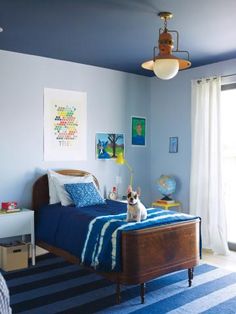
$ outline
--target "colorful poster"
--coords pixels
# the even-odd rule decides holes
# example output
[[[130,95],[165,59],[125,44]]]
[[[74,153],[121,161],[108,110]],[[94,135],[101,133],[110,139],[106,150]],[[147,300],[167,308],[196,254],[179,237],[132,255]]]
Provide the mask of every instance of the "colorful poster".
[[[86,109],[87,104],[86,93],[81,92],[53,89],[45,88],[44,91],[44,161],[64,161],[87,160],[87,107]]]

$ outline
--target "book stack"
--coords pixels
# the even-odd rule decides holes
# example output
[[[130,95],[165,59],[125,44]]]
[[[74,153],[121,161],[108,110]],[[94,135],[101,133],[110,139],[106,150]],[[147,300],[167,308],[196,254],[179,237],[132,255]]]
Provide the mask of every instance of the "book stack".
[[[169,200],[159,199],[155,201],[157,202],[155,203],[163,204],[161,205],[174,204],[175,202],[175,200]]]
[[[18,212],[22,209],[18,208],[17,207],[17,202],[2,202],[2,207],[1,211],[7,213]]]
[[[18,212],[22,209],[18,208],[14,208],[12,209],[8,209],[4,210],[6,211],[6,213]]]
[[[18,212],[22,210],[20,208],[16,208],[14,209],[0,209],[0,214],[4,214]]]

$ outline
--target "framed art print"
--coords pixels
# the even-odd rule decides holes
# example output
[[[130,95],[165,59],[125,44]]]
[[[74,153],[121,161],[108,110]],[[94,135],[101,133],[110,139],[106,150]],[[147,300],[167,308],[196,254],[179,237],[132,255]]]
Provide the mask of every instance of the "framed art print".
[[[132,136],[131,141],[132,145],[137,146],[145,146],[146,144],[146,118],[142,117],[132,117]]]
[[[99,159],[116,159],[119,153],[122,153],[124,156],[124,134],[106,133],[96,133],[96,148],[95,146],[96,154],[96,158]]]
[[[64,90],[45,88],[44,91],[44,161],[68,161],[87,160],[87,155],[87,96],[85,92],[81,92]]]
[[[178,153],[178,137],[170,137],[169,140],[169,153]]]

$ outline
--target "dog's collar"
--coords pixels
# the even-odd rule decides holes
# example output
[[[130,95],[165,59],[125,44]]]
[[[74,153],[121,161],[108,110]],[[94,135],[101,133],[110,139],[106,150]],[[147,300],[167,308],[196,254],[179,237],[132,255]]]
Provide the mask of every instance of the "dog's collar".
[[[132,203],[132,204],[128,202],[129,206],[133,207],[137,205],[138,202],[134,203]]]

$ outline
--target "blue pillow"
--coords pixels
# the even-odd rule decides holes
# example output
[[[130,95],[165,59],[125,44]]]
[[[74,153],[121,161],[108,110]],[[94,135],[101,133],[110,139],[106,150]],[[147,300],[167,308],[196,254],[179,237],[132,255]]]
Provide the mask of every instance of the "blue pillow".
[[[94,183],[90,182],[92,183],[84,183],[66,184],[64,185],[66,190],[70,195],[72,199],[76,206],[77,207],[83,207],[100,204],[105,204],[105,201],[101,196],[94,184]]]

